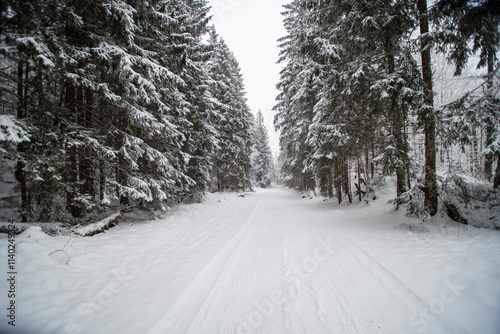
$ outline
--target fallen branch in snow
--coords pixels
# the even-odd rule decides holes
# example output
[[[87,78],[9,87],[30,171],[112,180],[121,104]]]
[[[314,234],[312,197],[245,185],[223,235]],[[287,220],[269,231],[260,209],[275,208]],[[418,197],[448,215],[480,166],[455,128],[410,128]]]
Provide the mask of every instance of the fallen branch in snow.
[[[77,228],[74,232],[79,235],[84,236],[93,236],[97,234],[101,233],[119,224],[119,219],[121,216],[121,212],[118,212],[102,220],[95,223]]]
[[[59,249],[54,251],[50,253],[49,252],[49,256],[51,256],[56,253],[59,252],[61,252],[65,254],[68,258],[68,260],[64,263],[67,265],[69,265],[70,262],[72,262],[71,256],[63,249]]]
[[[65,249],[69,242],[72,241],[71,246],[77,238],[73,238],[75,237],[68,239],[68,240],[65,244],[62,249],[59,249],[54,251],[50,253],[49,252],[49,256],[51,256],[56,253],[59,252],[61,252],[65,254],[68,258],[66,262],[64,263],[67,265],[69,265],[70,262],[72,262],[71,256],[65,251]]]

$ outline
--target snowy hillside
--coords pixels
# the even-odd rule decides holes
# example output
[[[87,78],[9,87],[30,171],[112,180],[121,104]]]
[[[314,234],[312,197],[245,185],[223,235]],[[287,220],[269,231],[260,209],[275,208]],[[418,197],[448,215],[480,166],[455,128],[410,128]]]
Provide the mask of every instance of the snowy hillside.
[[[380,192],[378,200],[349,206],[341,206],[319,198],[304,198],[296,191],[276,187],[247,194],[244,198],[231,194],[210,194],[202,204],[183,205],[174,210],[169,216],[157,221],[140,221],[130,216],[119,226],[93,237],[69,236],[50,237],[34,226],[16,238],[17,274],[16,297],[16,327],[8,326],[5,315],[0,323],[1,333],[332,333],[499,333],[500,295],[500,232],[473,228],[440,220],[425,225],[404,217],[404,212],[386,204],[394,189],[386,189],[387,194]],[[7,263],[7,234],[0,234],[0,263]],[[5,296],[8,282],[4,278],[0,284],[0,292]]]

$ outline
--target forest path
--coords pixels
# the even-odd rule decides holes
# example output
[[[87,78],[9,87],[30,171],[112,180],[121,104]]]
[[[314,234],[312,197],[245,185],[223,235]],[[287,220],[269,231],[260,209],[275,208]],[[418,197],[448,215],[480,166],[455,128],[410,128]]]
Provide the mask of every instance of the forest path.
[[[258,194],[250,194],[246,200],[248,215],[239,229],[208,262],[185,288],[166,313],[147,333],[155,333],[399,333],[409,327],[409,322],[413,314],[425,306],[424,302],[392,274],[379,265],[361,248],[349,240],[357,238],[354,230],[333,228],[332,222],[342,223],[342,218],[320,210],[316,206],[303,204],[308,200],[300,200],[295,192],[273,187]],[[435,331],[441,333],[459,333],[460,329],[451,321],[446,321]],[[209,217],[221,222],[225,217]]]
[[[443,232],[427,224],[423,229],[386,204],[392,193],[377,192],[379,199],[368,204],[339,205],[319,198],[304,198],[294,190],[276,187],[249,193],[243,198],[230,193],[208,194],[203,203],[177,206],[164,218],[154,221],[142,221],[131,215],[125,222],[105,233],[89,238],[61,236],[51,238],[34,227],[16,238],[19,279],[17,285],[18,324],[13,328],[0,321],[0,333],[84,334],[102,333],[147,334],[184,333],[396,333],[498,333],[500,258],[500,233],[480,230],[452,230],[450,226]],[[6,248],[7,239],[0,237],[0,244]],[[6,262],[6,250],[0,260]],[[7,283],[0,283],[3,292]]]

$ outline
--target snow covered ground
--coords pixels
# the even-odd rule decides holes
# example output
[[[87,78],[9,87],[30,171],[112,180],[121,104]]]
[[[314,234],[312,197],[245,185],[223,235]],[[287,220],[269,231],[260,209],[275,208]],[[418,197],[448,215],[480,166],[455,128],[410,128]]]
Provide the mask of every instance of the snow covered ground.
[[[179,206],[164,219],[144,222],[131,220],[94,237],[66,236],[50,237],[34,226],[16,238],[16,327],[7,325],[7,276],[0,281],[1,307],[0,333],[149,333],[471,333],[500,334],[500,232],[461,226],[441,220],[425,225],[407,218],[386,203],[392,193],[379,193],[377,201],[341,207],[320,198],[304,199],[295,191],[277,187],[247,194],[244,198],[231,194],[210,194],[203,203]],[[2,269],[7,267],[7,234],[0,236],[0,261]]]

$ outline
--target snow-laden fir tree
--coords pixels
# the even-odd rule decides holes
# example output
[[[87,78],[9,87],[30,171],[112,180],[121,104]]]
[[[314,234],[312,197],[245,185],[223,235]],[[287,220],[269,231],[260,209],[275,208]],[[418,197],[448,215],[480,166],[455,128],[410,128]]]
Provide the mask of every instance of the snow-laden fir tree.
[[[313,174],[305,168],[305,161],[312,149],[306,141],[309,127],[313,117],[312,109],[316,101],[314,86],[318,81],[316,73],[305,68],[304,64],[308,59],[300,55],[301,44],[294,40],[294,36],[300,36],[307,27],[307,23],[301,24],[298,19],[299,12],[297,8],[297,1],[284,6],[285,12],[284,24],[288,34],[279,40],[281,49],[279,61],[283,66],[277,87],[280,92],[276,99],[277,103],[273,109],[276,113],[274,120],[275,129],[280,131],[280,147],[282,163],[280,172],[282,180],[289,186],[301,190],[307,190],[316,186]]]
[[[273,179],[274,168],[272,152],[269,145],[269,136],[262,112],[259,110],[255,121],[254,134],[254,148],[252,158],[253,174],[255,185],[264,188],[270,186]]]
[[[238,62],[224,41],[212,29],[210,36],[210,43],[213,47],[212,55],[207,65],[210,77],[209,88],[213,103],[211,108],[216,111],[216,117],[214,121],[215,130],[217,134],[218,144],[213,153],[212,188],[222,191],[227,190],[244,190],[252,187],[251,178],[252,129],[254,120],[246,101],[242,76]]]
[[[300,92],[298,88],[301,83],[296,81],[307,78],[305,75],[297,76],[301,68],[299,64],[291,62],[286,64],[281,72],[281,79],[277,86],[281,92],[277,98],[277,105],[272,109],[276,112],[274,120],[275,129],[280,131],[280,146],[282,162],[282,166],[280,172],[281,178],[288,186],[302,190],[311,189],[314,185],[314,180],[312,174],[304,170],[304,162],[311,149],[306,142],[307,133],[312,117],[311,109],[304,106],[310,104],[313,93],[312,87],[305,82]]]

